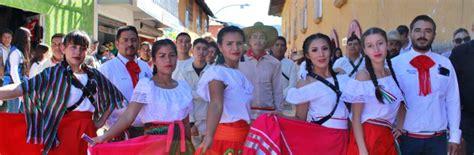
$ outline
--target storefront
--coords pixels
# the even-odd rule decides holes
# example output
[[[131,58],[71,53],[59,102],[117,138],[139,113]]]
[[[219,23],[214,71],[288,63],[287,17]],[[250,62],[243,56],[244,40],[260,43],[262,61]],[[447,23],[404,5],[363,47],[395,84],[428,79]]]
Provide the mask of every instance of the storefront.
[[[7,27],[13,30],[20,26],[31,27],[39,38],[38,39],[49,44],[51,36],[57,33],[66,33],[73,30],[82,30],[91,35],[93,34],[94,8],[94,0],[84,0],[76,1],[70,0],[66,1],[48,0],[20,0],[22,1],[14,0],[0,0],[0,12],[2,15],[0,25],[0,27]],[[16,13],[9,16],[4,16],[3,11],[12,11]],[[17,23],[5,23],[5,21],[14,21]]]

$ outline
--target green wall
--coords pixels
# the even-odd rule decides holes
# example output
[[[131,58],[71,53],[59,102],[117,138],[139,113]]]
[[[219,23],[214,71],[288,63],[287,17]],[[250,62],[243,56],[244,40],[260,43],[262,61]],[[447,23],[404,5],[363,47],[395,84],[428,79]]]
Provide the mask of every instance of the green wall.
[[[66,33],[73,30],[81,30],[87,32],[91,36],[93,35],[94,19],[94,0],[1,0],[0,4],[28,11],[39,13],[45,16],[44,33],[44,42],[50,43],[50,38],[53,34],[61,32],[62,33]]]

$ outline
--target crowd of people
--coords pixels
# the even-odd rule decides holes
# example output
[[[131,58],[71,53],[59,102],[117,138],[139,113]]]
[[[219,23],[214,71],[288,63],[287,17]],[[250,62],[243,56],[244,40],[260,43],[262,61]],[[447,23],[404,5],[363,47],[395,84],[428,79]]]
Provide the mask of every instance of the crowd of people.
[[[473,106],[469,104],[474,98],[469,93],[474,87],[472,65],[474,45],[466,29],[460,28],[453,33],[454,50],[440,54],[431,51],[436,34],[436,22],[428,16],[421,15],[414,18],[408,27],[403,25],[390,32],[376,27],[368,28],[360,37],[354,33],[348,37],[345,52],[335,45],[327,35],[320,33],[311,34],[303,41],[302,53],[286,56],[287,42],[285,38],[278,35],[277,30],[260,22],[242,29],[235,26],[226,26],[218,32],[217,41],[207,38],[192,39],[188,33],[179,33],[174,40],[162,39],[152,42],[140,42],[137,29],[131,25],[118,28],[115,42],[107,42],[100,46],[98,41],[91,40],[86,32],[78,31],[52,35],[51,46],[41,43],[32,48],[29,39],[30,34],[26,28],[20,28],[14,32],[2,30],[0,48],[3,58],[0,64],[3,85],[0,89],[0,99],[5,101],[6,113],[0,113],[0,154],[211,154],[316,154],[385,155],[460,154],[462,140],[466,143],[465,152],[470,155],[474,152]],[[96,135],[99,128],[105,129],[104,134]],[[86,134],[93,139],[83,138]]]

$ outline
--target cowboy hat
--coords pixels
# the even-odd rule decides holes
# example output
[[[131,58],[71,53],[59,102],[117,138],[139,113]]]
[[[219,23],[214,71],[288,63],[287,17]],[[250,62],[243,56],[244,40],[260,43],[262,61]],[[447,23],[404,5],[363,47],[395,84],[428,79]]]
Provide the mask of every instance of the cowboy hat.
[[[266,43],[264,46],[265,49],[270,48],[275,42],[277,40],[278,34],[277,30],[274,27],[265,25],[261,22],[256,22],[253,26],[247,27],[243,29],[247,43],[248,43],[249,40],[251,35],[256,32],[261,32],[265,35],[266,39]]]

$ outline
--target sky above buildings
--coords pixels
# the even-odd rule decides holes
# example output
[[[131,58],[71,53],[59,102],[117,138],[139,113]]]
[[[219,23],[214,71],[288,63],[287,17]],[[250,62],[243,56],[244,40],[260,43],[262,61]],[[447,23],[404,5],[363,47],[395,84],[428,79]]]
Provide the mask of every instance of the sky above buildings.
[[[204,0],[217,18],[218,20],[231,23],[236,24],[243,27],[252,26],[255,22],[260,21],[267,25],[277,25],[277,28],[281,23],[281,18],[274,16],[269,16],[268,12],[270,0]],[[241,8],[240,4],[249,4]]]

